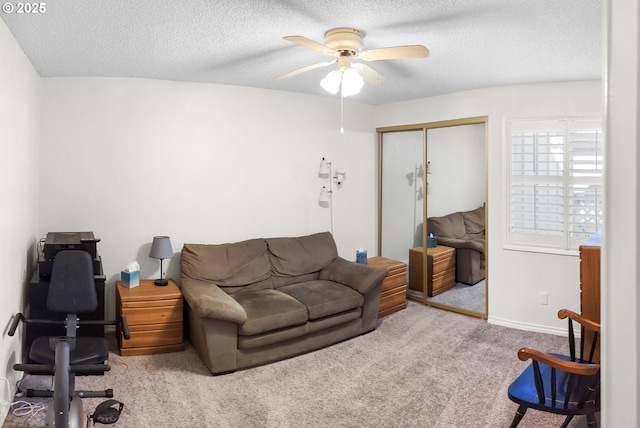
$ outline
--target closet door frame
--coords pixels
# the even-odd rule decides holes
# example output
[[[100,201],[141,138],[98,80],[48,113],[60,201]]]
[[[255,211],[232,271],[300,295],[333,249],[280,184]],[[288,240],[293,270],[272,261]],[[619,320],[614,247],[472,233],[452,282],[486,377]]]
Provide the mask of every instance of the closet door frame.
[[[423,204],[422,253],[424,270],[422,289],[422,296],[417,296],[407,293],[408,299],[430,306],[484,319],[488,317],[489,267],[488,242],[489,233],[488,220],[485,225],[485,306],[484,313],[476,312],[435,302],[429,300],[426,292],[427,288],[427,279],[431,274],[428,262],[428,256],[426,245],[428,233],[427,222],[428,213],[427,180],[428,176],[426,167],[428,156],[428,130],[468,125],[484,124],[485,129],[484,138],[485,195],[485,219],[489,219],[488,178],[488,167],[487,163],[488,155],[488,116],[477,116],[443,121],[384,127],[377,128],[379,148],[379,181],[378,186],[379,190],[378,207],[378,254],[382,255],[383,219],[383,178],[384,174],[383,167],[383,144],[384,134],[393,132],[416,131],[423,131],[423,146],[422,165],[424,165],[424,173],[422,179],[422,187],[423,191],[422,200]]]

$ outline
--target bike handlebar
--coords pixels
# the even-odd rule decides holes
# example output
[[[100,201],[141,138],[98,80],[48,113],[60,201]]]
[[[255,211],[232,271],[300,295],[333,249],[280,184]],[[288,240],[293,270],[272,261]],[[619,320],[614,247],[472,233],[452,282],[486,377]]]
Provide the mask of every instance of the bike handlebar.
[[[130,335],[126,318],[124,315],[121,315],[120,318],[120,322],[123,336],[126,340],[130,339]]]
[[[10,327],[8,334],[10,336],[14,336],[15,333],[17,329],[17,327],[20,321],[25,321],[25,316],[21,313],[17,313],[14,318]]]

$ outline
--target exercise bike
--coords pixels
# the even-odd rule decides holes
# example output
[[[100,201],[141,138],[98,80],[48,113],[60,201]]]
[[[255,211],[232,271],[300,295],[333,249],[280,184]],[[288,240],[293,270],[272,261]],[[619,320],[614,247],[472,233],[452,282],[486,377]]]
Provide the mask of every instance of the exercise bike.
[[[101,320],[79,320],[77,314],[95,311],[98,305],[93,273],[93,264],[89,253],[79,250],[64,250],[55,255],[47,299],[47,308],[53,312],[67,313],[65,320],[28,319],[21,313],[16,314],[9,330],[9,337],[14,335],[20,321],[26,324],[64,324],[67,335],[59,337],[40,337],[35,339],[29,349],[28,356],[33,363],[14,364],[13,369],[36,375],[54,375],[53,391],[28,389],[26,393],[27,397],[50,397],[44,422],[46,427],[71,428],[83,428],[87,426],[88,419],[84,412],[82,398],[95,397],[113,397],[113,389],[99,391],[75,391],[75,375],[102,375],[111,369],[105,362],[108,356],[108,343],[104,337],[77,337],[76,330],[82,325],[118,325],[125,339],[129,339],[128,325],[124,316],[115,321]]]

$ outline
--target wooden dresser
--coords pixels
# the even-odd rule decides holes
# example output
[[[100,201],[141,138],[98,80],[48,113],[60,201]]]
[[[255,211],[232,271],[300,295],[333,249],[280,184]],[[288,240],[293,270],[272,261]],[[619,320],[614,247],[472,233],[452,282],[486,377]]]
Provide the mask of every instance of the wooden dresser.
[[[167,286],[155,286],[153,280],[140,280],[139,286],[132,288],[123,287],[120,281],[116,281],[116,310],[118,315],[125,315],[130,333],[130,340],[124,340],[120,331],[118,331],[118,340],[121,356],[144,355],[180,351],[184,350],[183,335],[183,298],[181,292],[173,280],[169,280]]]
[[[601,234],[602,233],[598,232],[593,235],[579,247],[580,259],[580,308],[582,316],[594,322],[600,323],[600,256]],[[590,349],[591,343],[589,334],[585,336],[590,340],[585,340],[585,349]],[[599,350],[597,352],[595,361],[599,361]]]
[[[427,248],[427,263],[431,274],[427,279],[427,297],[433,297],[454,287],[456,283],[455,277],[456,267],[455,249],[450,247],[442,246],[438,245],[437,247]],[[424,291],[424,250],[423,246],[410,249],[409,260],[409,288],[420,292]]]
[[[367,264],[373,266],[385,267],[389,272],[387,277],[383,280],[379,311],[379,318],[383,317],[406,308],[406,274],[407,264],[398,261],[379,256],[368,259]]]

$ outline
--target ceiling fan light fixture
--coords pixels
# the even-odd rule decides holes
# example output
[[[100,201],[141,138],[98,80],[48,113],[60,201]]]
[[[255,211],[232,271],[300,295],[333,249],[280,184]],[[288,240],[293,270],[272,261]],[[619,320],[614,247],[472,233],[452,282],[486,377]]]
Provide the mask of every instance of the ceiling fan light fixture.
[[[342,76],[342,95],[345,97],[353,95],[360,93],[360,91],[364,84],[364,79],[354,68],[349,68],[344,70]]]
[[[337,70],[333,70],[328,73],[326,77],[321,80],[320,84],[323,89],[332,94],[336,94],[340,88],[340,84],[342,79],[342,73]]]
[[[307,66],[278,77],[278,79],[284,79],[328,65],[338,62],[338,68],[332,71],[320,82],[322,87],[328,92],[335,95],[341,90],[342,98],[360,93],[365,80],[372,85],[384,84],[385,78],[369,66],[361,62],[351,63],[355,59],[370,61],[389,60],[411,58],[424,58],[429,56],[429,50],[421,45],[411,45],[362,50],[364,32],[351,28],[335,28],[325,33],[325,44],[319,43],[300,35],[285,36],[284,39],[307,47],[333,57],[333,60]]]

